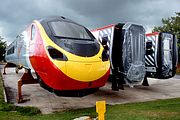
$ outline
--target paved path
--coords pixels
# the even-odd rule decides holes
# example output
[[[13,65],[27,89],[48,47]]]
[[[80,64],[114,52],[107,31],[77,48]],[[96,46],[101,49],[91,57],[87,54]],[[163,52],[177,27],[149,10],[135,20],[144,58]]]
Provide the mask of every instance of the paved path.
[[[24,70],[21,70],[19,74],[16,74],[14,68],[8,68],[7,70],[7,74],[3,76],[4,83],[7,90],[8,90],[8,94],[7,95],[10,102],[12,102],[17,105],[24,106],[34,106],[39,108],[44,114],[49,113],[56,111],[58,111],[70,109],[75,109],[80,108],[91,107],[95,106],[95,102],[98,100],[106,100],[107,104],[120,104],[133,102],[137,102],[154,100],[159,99],[176,98],[180,97],[180,76],[175,76],[174,78],[163,80],[152,79],[148,78],[150,85],[149,87],[145,87],[140,85],[133,88],[129,88],[128,86],[125,86],[125,90],[121,90],[117,92],[111,90],[111,86],[109,82],[97,92],[83,97],[62,97],[56,96],[56,95],[45,90],[38,85],[40,84],[28,85],[23,85],[22,90],[23,96],[27,101],[23,103],[19,104],[16,103],[17,89],[17,82],[20,77],[21,77]],[[2,67],[1,65],[0,68]],[[1,71],[2,73],[2,68]]]

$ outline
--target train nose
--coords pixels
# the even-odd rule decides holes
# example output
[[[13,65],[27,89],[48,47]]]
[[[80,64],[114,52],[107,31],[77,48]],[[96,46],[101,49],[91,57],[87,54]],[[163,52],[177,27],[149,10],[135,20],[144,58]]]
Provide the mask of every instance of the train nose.
[[[106,62],[79,62],[69,61],[65,63],[67,64],[66,65],[67,75],[72,78],[78,81],[87,82],[93,81],[98,79],[102,77],[106,74],[109,69],[109,67]]]

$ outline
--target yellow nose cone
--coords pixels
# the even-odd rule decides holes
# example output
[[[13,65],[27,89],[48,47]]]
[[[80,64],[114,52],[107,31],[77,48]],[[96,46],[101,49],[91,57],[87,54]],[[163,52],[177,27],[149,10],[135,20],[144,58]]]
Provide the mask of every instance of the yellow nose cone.
[[[67,63],[66,61],[67,76],[76,80],[84,82],[88,82],[96,80],[100,78],[105,75],[109,68],[109,64],[107,63],[110,61],[104,62],[80,62],[68,61]]]

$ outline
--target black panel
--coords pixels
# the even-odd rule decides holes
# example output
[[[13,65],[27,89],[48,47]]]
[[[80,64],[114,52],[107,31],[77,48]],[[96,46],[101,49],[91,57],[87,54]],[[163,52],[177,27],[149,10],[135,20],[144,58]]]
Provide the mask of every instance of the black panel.
[[[90,57],[95,55],[99,52],[100,48],[100,46],[98,42],[94,41],[84,41],[80,40],[68,39],[70,40],[64,39],[57,39],[56,37],[56,41],[54,41],[56,44],[65,50],[76,55],[86,57]]]
[[[118,70],[116,69],[119,68],[121,72],[122,70],[123,72],[123,66],[122,62],[123,64],[122,57],[122,49],[123,51],[122,47],[124,39],[124,31],[122,29],[124,25],[125,24],[120,24],[120,23],[116,25],[114,31],[114,35],[112,49],[112,62],[114,69],[117,73]]]
[[[123,45],[124,37],[124,32],[126,31],[122,30],[122,29],[124,25],[120,23],[116,25],[114,29],[113,44],[111,45],[112,49],[112,53],[111,56],[112,56],[111,60],[113,68],[112,71],[112,90],[115,90],[116,91],[120,89],[124,89],[122,85],[123,84],[125,83],[124,79],[124,75],[122,73],[124,72],[123,63],[122,55],[123,53],[122,49]],[[120,71],[122,72],[119,72]]]
[[[173,75],[172,73],[173,77],[176,73],[176,68],[177,58],[178,60],[177,56],[178,52],[177,51],[177,43],[175,35],[173,35],[173,58],[172,56],[173,62]]]
[[[49,53],[49,55],[50,55],[52,59],[54,59],[62,61],[67,61],[68,60],[66,56],[62,53],[54,48],[50,46],[48,46],[47,49]]]
[[[162,56],[163,52],[163,48],[162,44],[163,46],[162,41],[162,33],[159,33],[158,43],[157,54],[157,66],[158,64],[157,69],[157,76],[159,79],[162,75],[162,61],[163,63],[162,59],[163,61]]]

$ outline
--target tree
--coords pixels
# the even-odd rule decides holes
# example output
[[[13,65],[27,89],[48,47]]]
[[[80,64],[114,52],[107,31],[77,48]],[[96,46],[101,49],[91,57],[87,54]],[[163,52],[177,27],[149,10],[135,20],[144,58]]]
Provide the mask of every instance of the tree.
[[[0,61],[4,60],[6,49],[6,42],[1,41],[4,39],[0,36]]]
[[[180,12],[177,12],[175,17],[165,18],[162,19],[163,26],[156,26],[153,28],[153,32],[165,32],[172,33],[176,35],[178,39],[178,59],[180,63]]]

